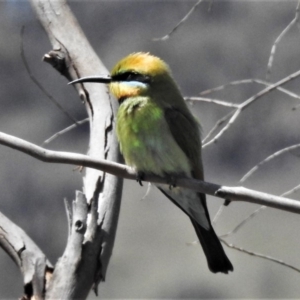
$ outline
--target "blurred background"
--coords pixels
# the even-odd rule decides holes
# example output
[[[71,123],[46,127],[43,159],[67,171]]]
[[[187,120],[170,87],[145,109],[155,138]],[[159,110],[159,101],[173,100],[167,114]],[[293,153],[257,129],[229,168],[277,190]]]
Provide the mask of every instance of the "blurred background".
[[[69,1],[70,5],[92,45],[109,70],[122,57],[134,51],[149,51],[168,62],[184,96],[197,96],[201,91],[237,80],[252,78],[265,79],[270,52],[274,41],[295,16],[297,1],[213,1],[212,7],[206,2],[199,5],[187,21],[167,41],[153,41],[153,39],[167,34],[188,12],[197,1],[104,1]],[[197,238],[188,218],[153,187],[145,199],[146,185],[142,188],[135,182],[125,181],[120,218],[114,251],[105,282],[100,284],[99,298],[298,298],[300,293],[300,273],[275,263],[224,247],[234,266],[234,272],[229,275],[209,273],[201,246],[189,244]],[[21,27],[26,26],[23,38],[24,52],[32,73],[60,104],[78,120],[86,118],[86,112],[74,89],[67,85],[67,81],[41,59],[52,47],[27,1],[0,1],[0,130],[40,145],[49,137],[73,123],[37,88],[28,75],[20,56]],[[82,188],[81,174],[73,166],[42,163],[22,153],[0,146],[0,211],[24,229],[42,249],[54,265],[63,252],[67,237],[67,223],[63,199],[73,199],[75,191]],[[204,149],[203,154],[206,181],[235,186],[246,172],[267,156],[285,147],[299,143],[300,109],[292,110],[300,101],[274,90],[245,110],[231,128],[218,142]],[[229,237],[227,241],[246,249],[275,257],[300,268],[299,252],[300,248],[299,233],[300,219],[298,215],[268,208],[251,220],[236,234]],[[299,184],[300,166],[299,153],[293,152],[281,157],[266,165],[244,183],[246,187],[279,195]],[[300,49],[299,28],[295,26],[280,40],[274,60],[270,81],[275,82],[298,70]],[[16,299],[22,295],[22,277],[18,269],[2,249],[0,249],[0,299]],[[90,126],[86,124],[58,138],[48,145],[50,149],[86,153]],[[214,227],[218,234],[225,234],[259,206],[237,201],[227,207]],[[189,107],[201,121],[204,137],[218,120],[231,110],[209,103],[195,102]],[[264,88],[257,84],[240,84],[209,95],[213,98],[240,103]],[[222,203],[221,199],[207,197],[212,218]],[[300,94],[298,79],[284,86],[289,90]],[[299,199],[300,194],[294,193],[290,198]],[[91,292],[89,299],[96,298]]]

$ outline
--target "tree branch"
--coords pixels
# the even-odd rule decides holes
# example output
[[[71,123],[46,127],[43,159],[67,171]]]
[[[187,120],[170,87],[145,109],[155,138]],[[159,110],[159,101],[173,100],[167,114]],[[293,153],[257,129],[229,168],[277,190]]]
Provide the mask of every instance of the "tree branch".
[[[217,122],[218,123],[214,126],[213,130],[210,131],[209,135],[221,124],[228,120],[227,124],[220,130],[216,136],[206,143],[202,142],[203,144],[203,148],[207,147],[208,146],[213,143],[216,143],[219,139],[230,127],[236,120],[242,112],[244,110],[266,94],[270,92],[299,77],[300,75],[300,69],[284,78],[273,84],[268,86],[267,87],[256,94],[252,96],[239,105],[239,106],[234,112],[234,110],[228,114],[223,118]],[[206,137],[204,140],[208,139]]]
[[[89,242],[90,254],[88,258],[81,256],[79,269],[81,273],[63,272],[65,260],[60,260],[56,266],[57,271],[55,277],[58,290],[56,292],[54,284],[51,289],[51,294],[47,293],[46,298],[56,298],[51,295],[59,295],[60,287],[63,280],[68,287],[71,279],[73,283],[73,289],[77,292],[72,294],[72,298],[80,298],[88,293],[93,285],[96,287],[100,280],[104,280],[107,268],[112,252],[117,227],[122,191],[122,178],[106,174],[100,169],[85,168],[83,180],[83,188],[87,204],[91,206],[93,199],[101,197],[101,201],[96,201],[98,205],[98,223],[103,225],[92,236]],[[29,0],[39,20],[47,33],[53,49],[44,55],[44,61],[50,64],[69,81],[81,77],[91,75],[95,72],[109,73],[87,40],[65,0]],[[90,123],[90,136],[88,156],[104,160],[119,161],[120,157],[115,132],[115,116],[118,102],[111,98],[105,85],[82,84],[75,87],[88,112]],[[87,232],[94,232],[93,224],[87,223]],[[46,152],[43,159],[51,161],[54,157]],[[75,285],[81,286],[82,290],[78,290]]]
[[[51,142],[55,139],[64,134],[81,125],[89,121],[89,118],[85,118],[85,119],[78,121],[75,123],[63,129],[58,132],[57,132],[50,137],[42,143],[42,147],[43,146],[50,143]]]
[[[270,78],[272,65],[273,65],[274,58],[277,47],[277,46],[283,37],[293,26],[299,22],[299,14],[300,2],[299,0],[296,9],[295,17],[294,18],[286,27],[280,34],[276,39],[272,47],[267,67],[267,71],[266,78],[268,80]]]
[[[53,272],[53,268],[43,252],[39,248],[27,235],[24,231],[0,212],[0,245],[7,253],[21,270],[23,275],[24,285],[24,297],[28,299],[34,298],[35,299],[43,299],[43,294],[45,290],[45,286],[48,284]]]
[[[173,33],[186,21],[187,21],[190,16],[194,11],[197,7],[203,0],[198,0],[198,2],[194,5],[193,6],[189,11],[180,21],[169,33],[162,37],[158,38],[153,38],[153,41],[164,41],[170,38]]]
[[[281,155],[291,152],[296,149],[300,148],[300,144],[297,144],[290,146],[277,151],[260,162],[248,171],[240,180],[240,182],[244,182],[266,163]]]
[[[266,86],[271,86],[272,84],[273,83],[269,82],[259,79],[253,78],[249,78],[251,79],[245,79],[233,81],[216,87],[205,90],[200,93],[200,96],[208,95],[208,94],[222,90],[223,90],[228,87],[237,85],[246,84],[252,84],[254,83]],[[298,100],[300,100],[300,96],[293,92],[284,88],[280,86],[276,88],[276,90]],[[223,104],[226,106],[230,106],[231,108],[232,103],[226,102]],[[199,101],[204,101],[209,102],[211,101],[202,100],[200,97]],[[221,103],[214,102],[214,103],[222,105]],[[198,100],[196,96],[195,98],[196,102]],[[234,106],[239,105],[237,104],[233,104]],[[193,100],[195,99],[190,99]],[[216,100],[219,101],[221,100]]]
[[[99,268],[100,259],[98,261],[98,264],[94,262],[94,256],[92,252],[95,248],[93,244],[95,237],[98,246],[99,252],[96,256],[100,258],[101,246],[101,240],[99,234],[97,237],[97,232],[102,230],[102,222],[98,225],[97,221],[98,217],[97,206],[98,193],[96,193],[90,208],[83,193],[76,191],[76,198],[73,202],[72,209],[68,211],[70,215],[69,221],[70,229],[67,246],[63,255],[59,260],[53,274],[53,279],[50,283],[46,299],[85,299],[89,291],[86,287],[89,283],[89,277],[94,276]],[[92,216],[90,221],[88,221],[89,213]],[[76,274],[76,276],[69,276],[69,274]],[[89,266],[88,270],[85,265]],[[64,280],[61,279],[63,275]],[[99,188],[99,183],[97,189]]]
[[[300,269],[279,259],[275,258],[271,256],[262,254],[257,252],[247,250],[241,247],[239,247],[231,243],[229,243],[223,239],[221,237],[221,242],[231,249],[234,249],[243,253],[245,253],[252,256],[268,260],[279,264],[289,268],[297,272],[300,272]]]
[[[25,153],[42,161],[50,163],[55,163],[79,165],[100,170],[127,179],[136,180],[138,174],[131,168],[125,165],[105,160],[94,159],[86,155],[74,153],[54,151],[48,150],[18,138],[2,133],[0,133],[0,144],[2,144]],[[295,213],[300,213],[300,205],[299,201],[294,200],[248,189],[243,187],[228,187],[189,178],[177,178],[176,182],[176,186],[195,190],[214,196],[234,201],[244,201],[263,205]],[[168,184],[168,179],[153,175],[154,174],[145,174],[144,180],[155,183],[161,183]]]

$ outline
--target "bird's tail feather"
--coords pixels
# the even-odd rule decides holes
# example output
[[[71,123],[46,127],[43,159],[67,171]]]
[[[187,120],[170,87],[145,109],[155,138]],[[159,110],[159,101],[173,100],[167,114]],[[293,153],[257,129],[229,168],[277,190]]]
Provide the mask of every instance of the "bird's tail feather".
[[[216,234],[212,226],[207,208],[205,194],[199,193],[194,193],[196,197],[195,201],[199,200],[198,205],[202,205],[205,213],[198,216],[192,216],[186,209],[178,197],[183,196],[179,193],[178,195],[174,194],[168,189],[161,186],[158,186],[162,193],[166,195],[171,201],[189,216],[194,227],[199,240],[204,252],[207,259],[208,266],[211,272],[215,273],[220,272],[227,274],[229,271],[233,271],[233,267],[224,250],[219,239]],[[190,196],[188,190],[186,196]],[[203,217],[207,220],[204,222]],[[185,192],[182,189],[181,193]]]
[[[194,227],[199,240],[204,252],[207,259],[208,266],[211,272],[215,273],[220,272],[227,274],[229,271],[233,271],[233,267],[224,250],[217,235],[212,227],[208,230],[199,225],[195,220],[191,218],[191,221]]]

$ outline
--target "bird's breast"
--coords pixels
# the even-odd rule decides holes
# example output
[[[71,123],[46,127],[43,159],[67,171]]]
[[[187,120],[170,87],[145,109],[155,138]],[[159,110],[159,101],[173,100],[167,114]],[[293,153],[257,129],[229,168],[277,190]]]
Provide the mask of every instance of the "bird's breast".
[[[164,109],[147,97],[138,97],[130,99],[126,99],[119,108],[117,119],[117,133],[121,151],[127,164],[133,167],[138,171],[149,173],[153,173],[162,176],[169,174],[183,174],[190,175],[191,167],[188,159],[173,137],[165,118],[164,113]]]

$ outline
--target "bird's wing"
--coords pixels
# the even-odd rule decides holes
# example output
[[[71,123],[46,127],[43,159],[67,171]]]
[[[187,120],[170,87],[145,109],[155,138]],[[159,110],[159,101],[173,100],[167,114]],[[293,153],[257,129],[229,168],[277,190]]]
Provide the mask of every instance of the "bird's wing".
[[[201,157],[201,147],[200,130],[200,126],[192,115],[188,112],[184,112],[174,107],[169,107],[165,109],[165,118],[169,126],[169,128],[173,137],[179,146],[183,151],[189,159],[191,163],[193,176],[198,179],[203,179],[203,175]]]
[[[200,126],[191,113],[183,111],[173,107],[165,108],[165,118],[169,126],[169,128],[173,137],[179,146],[187,156],[191,162],[192,170],[192,176],[197,179],[204,180],[201,153]],[[204,209],[203,213],[204,213],[209,224],[210,223],[210,219],[207,207],[205,194],[196,193],[200,199],[200,203],[193,201],[194,205],[199,206],[198,208],[200,211]],[[192,214],[187,210],[183,208],[181,203],[177,201],[179,205],[188,215],[196,220],[201,224],[201,218],[199,214],[199,220]],[[176,201],[173,195],[173,200]]]
[[[233,266],[227,257],[219,240],[211,225],[209,214],[207,208],[205,194],[195,192],[183,189],[174,193],[167,188],[159,187],[162,192],[176,205],[184,211],[190,218],[194,227],[205,254],[206,255],[209,268],[214,273],[219,272],[228,273],[228,271],[233,271]],[[199,126],[197,122],[190,113],[174,108],[167,108],[165,111],[165,117],[172,135],[179,146],[190,160],[192,168],[192,176],[203,181],[203,175],[201,155],[201,143]]]

